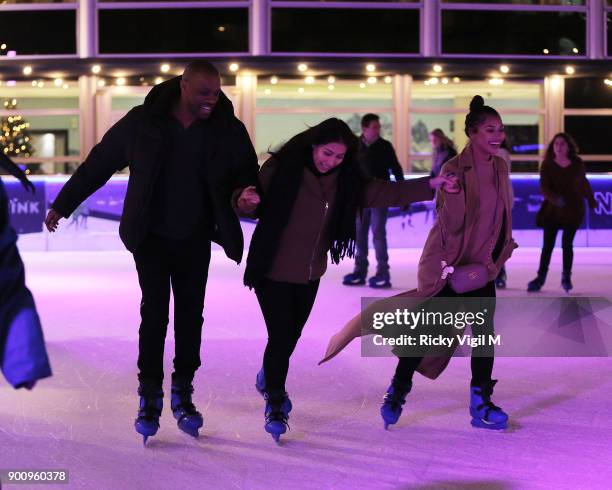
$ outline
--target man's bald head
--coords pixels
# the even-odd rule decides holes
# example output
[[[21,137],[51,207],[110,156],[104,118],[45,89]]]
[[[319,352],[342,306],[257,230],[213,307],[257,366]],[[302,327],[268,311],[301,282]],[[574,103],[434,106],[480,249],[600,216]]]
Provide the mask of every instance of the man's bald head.
[[[215,66],[211,63],[203,60],[197,60],[199,61],[194,61],[188,64],[183,72],[182,77],[184,80],[188,80],[195,75],[203,75],[220,78],[219,72]]]

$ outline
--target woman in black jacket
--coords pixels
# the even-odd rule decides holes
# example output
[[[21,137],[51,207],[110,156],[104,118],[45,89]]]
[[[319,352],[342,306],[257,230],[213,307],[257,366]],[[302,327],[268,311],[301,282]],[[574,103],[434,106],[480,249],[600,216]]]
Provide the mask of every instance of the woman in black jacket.
[[[254,287],[268,329],[268,341],[264,355],[262,370],[257,374],[256,387],[266,400],[265,429],[276,441],[286,431],[288,415],[292,406],[284,387],[290,358],[313,306],[321,276],[326,272],[328,251],[335,265],[344,257],[352,257],[355,249],[355,218],[360,209],[367,207],[403,206],[415,201],[432,199],[432,189],[446,183],[455,184],[446,177],[414,179],[396,183],[380,180],[366,180],[359,171],[357,138],[342,120],[331,118],[293,137],[262,166],[259,175],[259,192],[262,197],[258,223],[251,242],[245,274],[245,286]]]

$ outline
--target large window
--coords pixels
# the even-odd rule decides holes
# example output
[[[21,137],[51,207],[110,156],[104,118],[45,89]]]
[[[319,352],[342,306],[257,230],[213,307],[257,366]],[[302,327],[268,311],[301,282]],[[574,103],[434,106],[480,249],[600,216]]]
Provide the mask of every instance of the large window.
[[[67,88],[55,87],[51,82],[38,88],[27,82],[20,82],[12,86],[0,86],[0,125],[5,129],[9,128],[9,135],[2,138],[0,151],[11,150],[8,154],[17,162],[25,165],[28,172],[34,174],[72,173],[80,161],[80,132],[78,88],[76,80],[64,80],[63,85]]]
[[[467,1],[443,0],[440,5],[441,9],[440,44],[442,53],[457,56],[470,54],[485,56],[497,54],[509,56],[531,56],[544,57],[548,56],[583,57],[587,56],[587,2],[583,0],[519,0]]]
[[[420,13],[418,9],[405,9],[363,8],[353,7],[351,8],[272,8],[271,21],[271,48],[274,53],[315,53],[419,53],[419,25]]]
[[[544,113],[542,106],[542,86],[538,83],[516,83],[506,82],[502,85],[494,86],[486,82],[467,81],[444,79],[448,83],[424,81],[414,81],[410,106],[411,163],[413,171],[423,171],[428,172],[431,168],[431,146],[429,142],[429,133],[433,130],[439,128],[453,141],[460,152],[468,140],[464,132],[465,120],[471,98],[477,94],[483,95],[486,104],[495,108],[501,115],[506,128],[507,140],[511,148],[513,163],[513,171],[534,171],[534,165],[543,149]]]
[[[584,13],[574,12],[538,12],[506,11],[502,13],[493,11],[461,11],[449,10],[442,13],[442,52],[452,54],[494,54],[580,56],[584,56],[586,43],[586,18]]]
[[[151,3],[151,0],[98,0],[98,3]],[[195,0],[195,2],[201,3],[206,3],[233,2],[235,3],[235,0]],[[162,0],[165,2],[163,3],[170,2],[185,3],[187,0]]]
[[[587,155],[612,155],[612,109],[609,115],[565,115],[565,131],[572,135],[575,139],[581,153]]]
[[[330,117],[337,117],[345,121],[356,134],[361,133],[360,122],[362,116],[369,112],[377,113],[381,119],[383,137],[390,139],[394,137],[392,125],[392,102],[391,85],[383,83],[368,84],[360,80],[334,80],[330,84],[326,76],[307,85],[303,80],[282,80],[274,84],[267,79],[263,79],[258,82],[257,95],[255,146],[260,161],[266,159],[268,150],[276,148],[294,135]]]
[[[1,4],[44,4],[73,3],[77,3],[77,0],[2,0]]]
[[[422,0],[380,0],[376,1],[370,0],[307,0],[313,2],[328,3],[331,1],[341,3],[339,2],[362,3],[378,3],[376,4],[385,3],[418,3]],[[277,3],[288,2],[303,2],[303,0],[271,0],[273,4],[276,1]]]
[[[16,56],[25,55],[73,55],[77,53],[76,38],[76,10],[73,8],[69,10],[48,10],[0,11],[0,55]]]
[[[602,171],[611,172],[612,168],[609,164],[612,160],[612,140],[610,136],[612,132],[612,87],[604,82],[601,78],[581,78],[565,79],[565,91],[564,130],[573,136],[577,143],[581,155],[589,171],[595,172]]]
[[[441,0],[445,3],[468,3],[493,4],[522,5],[520,6],[529,5],[540,5],[549,6],[553,5],[566,6],[575,6],[586,5],[586,0]]]
[[[126,53],[187,53],[220,52],[229,53],[248,52],[248,8],[207,8],[201,9],[189,8],[165,9],[107,9],[99,11],[99,52],[103,54]]]
[[[603,108],[612,109],[612,88],[608,85],[600,78],[576,77],[578,78],[567,78],[565,81],[565,91],[564,96],[566,108],[579,109],[590,109]]]

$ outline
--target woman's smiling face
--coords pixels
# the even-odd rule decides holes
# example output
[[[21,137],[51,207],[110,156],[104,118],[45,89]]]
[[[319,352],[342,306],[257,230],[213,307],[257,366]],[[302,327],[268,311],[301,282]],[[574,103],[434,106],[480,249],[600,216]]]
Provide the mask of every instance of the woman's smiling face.
[[[346,145],[341,142],[332,142],[313,146],[313,161],[316,168],[319,172],[324,173],[328,172],[342,163],[344,159],[347,149]]]

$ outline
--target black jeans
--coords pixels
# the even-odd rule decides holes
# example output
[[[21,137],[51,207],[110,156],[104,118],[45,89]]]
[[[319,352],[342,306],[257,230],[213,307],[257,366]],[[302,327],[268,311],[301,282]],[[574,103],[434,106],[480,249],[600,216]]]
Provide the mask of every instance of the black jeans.
[[[267,391],[285,391],[285,383],[289,367],[289,359],[295,348],[304,326],[312,309],[319,286],[319,280],[312,281],[307,284],[299,284],[275,281],[265,278],[255,290],[264,318],[268,332],[268,340],[264,355],[263,364]]]
[[[495,284],[491,281],[481,288],[476,290],[461,294],[457,293],[447,284],[435,297],[447,297],[492,298],[485,300],[486,306],[491,315],[491,320],[494,315],[496,291]],[[480,386],[481,384],[491,380],[494,361],[494,357],[483,357],[478,349],[473,349],[471,358],[472,386]],[[395,373],[395,379],[400,383],[404,384],[412,381],[412,377],[423,357],[400,357]],[[493,334],[493,322],[488,322],[477,329],[474,324],[472,327],[472,335],[488,335]]]
[[[563,274],[571,274],[573,262],[573,241],[578,228],[574,227],[564,227],[553,225],[545,226],[543,232],[543,244],[538,272],[538,276],[545,278],[547,274],[552,254],[555,244],[558,231],[563,229],[562,238],[563,262]]]
[[[142,294],[140,307],[141,321],[139,332],[139,355],[138,360],[139,380],[150,380],[161,384],[163,380],[163,357],[165,340],[169,318],[169,304],[171,287],[174,297],[174,326],[175,340],[174,375],[191,381],[200,364],[200,348],[203,319],[202,315],[210,256],[210,239],[203,231],[185,239],[176,240],[150,234],[134,253],[135,262]]]

